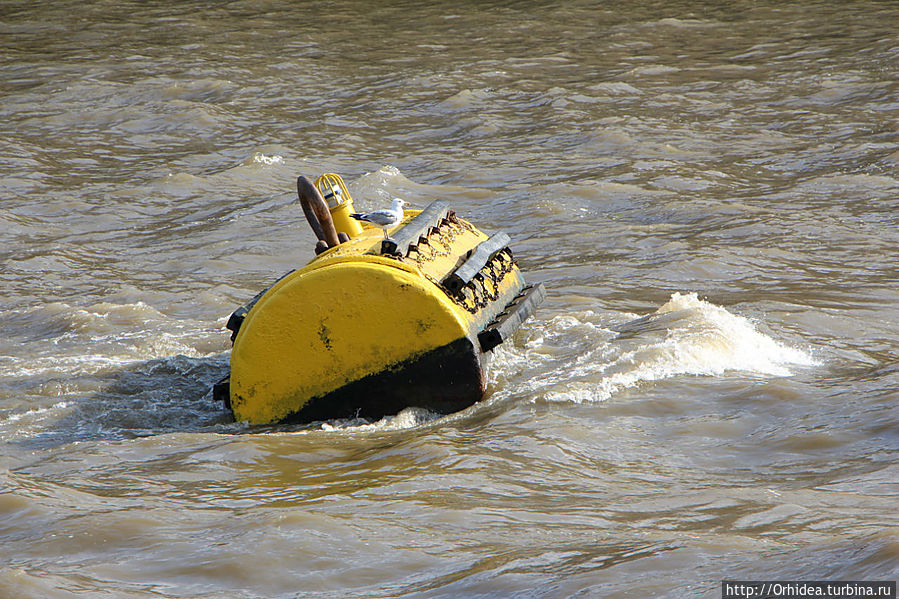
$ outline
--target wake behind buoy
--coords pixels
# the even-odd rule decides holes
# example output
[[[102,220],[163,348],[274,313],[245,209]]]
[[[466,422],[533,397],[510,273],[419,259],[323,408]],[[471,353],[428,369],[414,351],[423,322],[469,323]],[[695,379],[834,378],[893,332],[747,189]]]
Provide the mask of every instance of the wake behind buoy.
[[[458,411],[482,399],[485,391],[485,354],[508,339],[546,297],[543,284],[526,285],[508,245],[510,239],[504,232],[488,236],[458,216],[441,200],[420,211],[408,211],[386,240],[379,226],[364,226],[352,216],[352,199],[340,176],[326,173],[313,183],[301,176],[297,181],[298,194],[308,221],[318,237],[317,256],[300,270],[291,271],[232,314],[227,326],[232,332],[231,375],[215,386],[215,396],[227,403],[237,420],[256,424],[311,421],[351,417],[379,418],[415,406],[443,413]]]

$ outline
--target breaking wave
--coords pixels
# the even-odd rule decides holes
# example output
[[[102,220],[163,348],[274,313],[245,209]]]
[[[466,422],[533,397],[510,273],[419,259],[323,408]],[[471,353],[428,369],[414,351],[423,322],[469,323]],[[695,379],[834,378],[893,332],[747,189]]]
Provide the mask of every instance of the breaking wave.
[[[498,396],[522,392],[541,396],[550,401],[588,402],[605,400],[617,392],[646,382],[662,380],[681,375],[718,376],[730,371],[777,377],[791,375],[791,367],[815,365],[816,361],[808,352],[788,346],[759,331],[752,321],[690,294],[675,293],[665,304],[649,315],[621,322],[621,315],[602,315],[591,311],[557,316],[547,321],[526,326],[524,344],[504,345],[496,350],[491,371],[491,382]]]

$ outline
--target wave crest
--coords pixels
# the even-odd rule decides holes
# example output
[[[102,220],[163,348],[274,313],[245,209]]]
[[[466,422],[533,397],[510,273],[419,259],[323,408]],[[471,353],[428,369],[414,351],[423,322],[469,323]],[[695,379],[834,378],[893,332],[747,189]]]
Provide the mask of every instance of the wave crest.
[[[544,323],[531,325],[523,346],[502,346],[496,350],[491,383],[503,388],[502,395],[521,392],[540,395],[551,401],[603,401],[619,391],[646,382],[662,380],[680,375],[719,376],[731,370],[767,376],[789,376],[791,366],[809,366],[817,363],[807,352],[789,346],[759,331],[752,321],[697,297],[695,293],[676,293],[652,314],[616,323],[616,317],[588,312],[558,316]]]

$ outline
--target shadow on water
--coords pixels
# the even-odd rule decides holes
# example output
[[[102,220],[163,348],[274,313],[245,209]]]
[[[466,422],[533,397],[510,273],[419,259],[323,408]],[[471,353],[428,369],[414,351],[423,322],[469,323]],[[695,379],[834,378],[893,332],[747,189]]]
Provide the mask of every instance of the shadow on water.
[[[212,385],[228,372],[227,354],[198,358],[181,355],[132,363],[123,368],[102,373],[98,391],[82,396],[70,396],[54,407],[57,417],[53,422],[43,421],[32,434],[12,441],[28,449],[46,449],[83,441],[128,439],[175,432],[205,432],[226,433],[239,431],[242,427],[233,421],[230,411],[212,397]]]
[[[221,401],[214,398],[212,387],[229,372],[228,353],[204,357],[174,356],[131,363],[125,367],[92,376],[99,390],[88,394],[70,395],[50,408],[35,411],[43,413],[28,422],[21,422],[20,435],[9,442],[29,450],[50,449],[81,442],[126,440],[175,433],[206,433],[231,435],[276,433],[363,434],[367,437],[412,429],[425,428],[463,420],[475,426],[498,415],[510,402],[486,400],[459,412],[443,415],[422,408],[410,407],[397,414],[374,420],[359,417],[316,422],[257,425],[235,422],[232,413]]]

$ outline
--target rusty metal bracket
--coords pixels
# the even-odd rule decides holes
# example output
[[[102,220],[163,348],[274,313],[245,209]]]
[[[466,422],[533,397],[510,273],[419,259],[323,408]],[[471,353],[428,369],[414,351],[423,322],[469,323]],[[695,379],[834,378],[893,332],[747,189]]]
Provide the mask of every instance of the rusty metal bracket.
[[[477,245],[460,266],[444,278],[442,283],[444,287],[454,294],[458,295],[466,285],[470,283],[492,259],[508,245],[510,238],[506,233],[501,232],[492,236],[487,240]]]
[[[408,252],[409,246],[417,244],[420,237],[425,236],[432,227],[438,227],[440,222],[446,218],[449,211],[449,206],[447,202],[438,200],[432,203],[424,210],[393,234],[393,239],[382,241],[381,250],[381,255],[398,255],[405,256]]]

